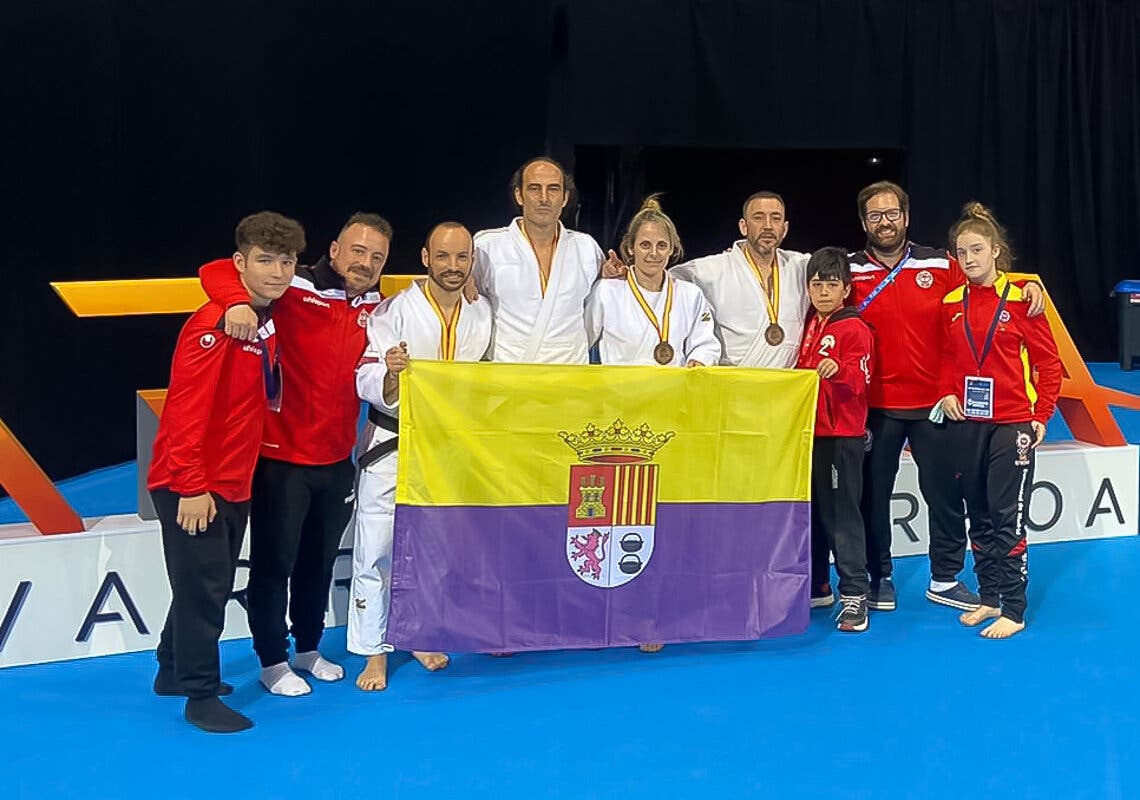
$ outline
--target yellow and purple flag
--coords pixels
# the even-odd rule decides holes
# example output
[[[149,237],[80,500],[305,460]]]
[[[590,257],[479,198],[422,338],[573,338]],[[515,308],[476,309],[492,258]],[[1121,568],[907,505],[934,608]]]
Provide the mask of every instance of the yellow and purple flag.
[[[428,651],[509,651],[713,640],[744,640],[804,631],[809,611],[810,465],[818,379],[814,372],[741,369],[525,365],[416,361],[405,371],[401,389],[400,437],[389,641],[401,649]]]

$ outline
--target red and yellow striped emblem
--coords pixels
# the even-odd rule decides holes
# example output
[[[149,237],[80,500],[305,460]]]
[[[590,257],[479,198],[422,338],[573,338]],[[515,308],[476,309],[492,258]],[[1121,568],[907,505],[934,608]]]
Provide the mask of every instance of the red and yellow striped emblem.
[[[657,482],[658,464],[629,464],[616,466],[615,496],[613,522],[614,526],[628,526],[655,525],[657,494]]]

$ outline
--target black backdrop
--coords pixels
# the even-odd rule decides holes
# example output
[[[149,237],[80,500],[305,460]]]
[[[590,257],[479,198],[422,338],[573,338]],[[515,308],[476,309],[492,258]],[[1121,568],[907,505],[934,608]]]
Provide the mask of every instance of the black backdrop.
[[[571,0],[434,0],[417,3],[340,2],[149,3],[108,0],[74,3],[7,4],[0,30],[0,152],[3,180],[0,215],[6,253],[2,307],[7,334],[0,338],[0,415],[56,479],[133,456],[133,389],[164,385],[179,318],[76,320],[47,287],[48,280],[185,275],[203,261],[230,252],[232,226],[242,214],[269,207],[301,218],[310,234],[309,258],[319,255],[345,216],[356,209],[380,210],[397,228],[391,271],[415,271],[419,241],[433,220],[456,216],[474,228],[501,224],[507,212],[505,182],[519,161],[544,149],[566,160],[603,148],[823,149],[886,154],[912,195],[912,236],[938,244],[959,207],[969,197],[989,202],[1011,229],[1024,267],[1040,270],[1088,358],[1111,358],[1115,329],[1107,293],[1118,279],[1135,275],[1133,243],[1140,225],[1140,3],[1066,0]],[[836,201],[825,178],[812,174],[811,185],[768,185],[795,198],[796,245],[858,244],[852,219],[831,227]],[[664,167],[640,158],[610,207],[581,218],[600,239]]]

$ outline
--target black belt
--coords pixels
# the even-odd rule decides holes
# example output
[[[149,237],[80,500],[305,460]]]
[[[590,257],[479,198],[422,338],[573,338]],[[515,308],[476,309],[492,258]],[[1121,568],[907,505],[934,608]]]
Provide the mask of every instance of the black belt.
[[[397,450],[398,446],[398,436],[380,443],[370,448],[362,454],[358,460],[358,465],[361,470],[366,469],[384,457]],[[382,413],[373,407],[369,406],[367,419],[377,427],[393,433],[398,433],[398,421],[390,416]]]

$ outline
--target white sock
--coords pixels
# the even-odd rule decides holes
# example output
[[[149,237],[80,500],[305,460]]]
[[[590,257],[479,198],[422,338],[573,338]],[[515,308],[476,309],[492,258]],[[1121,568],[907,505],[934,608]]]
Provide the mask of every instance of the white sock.
[[[318,651],[311,651],[296,654],[292,664],[300,670],[308,672],[315,678],[322,681],[338,681],[344,677],[344,669],[339,665],[324,659]]]
[[[930,582],[929,587],[931,591],[937,593],[947,591],[955,587],[958,583],[958,581],[945,582],[941,581],[936,581],[932,579]]]
[[[311,688],[307,682],[295,673],[287,662],[282,662],[278,664],[262,668],[260,675],[260,683],[272,694],[292,697],[310,694]]]

